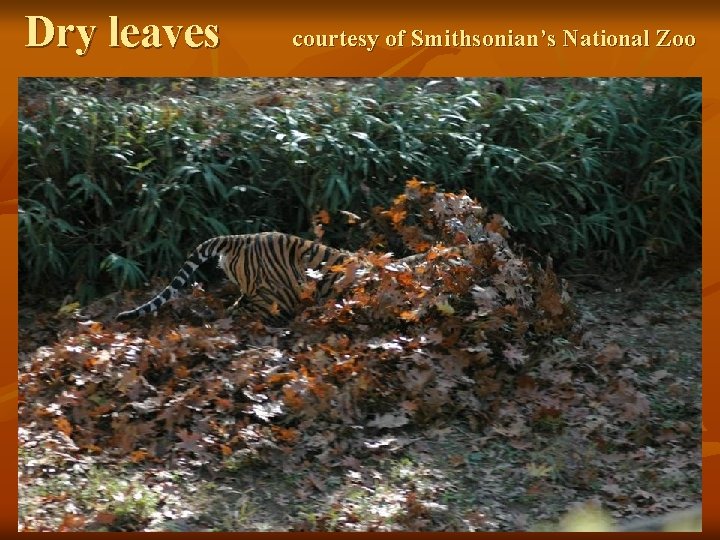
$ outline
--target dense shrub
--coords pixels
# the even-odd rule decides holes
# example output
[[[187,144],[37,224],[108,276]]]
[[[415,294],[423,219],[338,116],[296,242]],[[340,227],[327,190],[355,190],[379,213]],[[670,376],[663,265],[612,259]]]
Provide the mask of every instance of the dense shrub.
[[[173,272],[193,245],[213,235],[271,230],[309,234],[315,213],[326,209],[332,218],[324,240],[353,249],[365,241],[364,234],[341,219],[341,210],[367,217],[375,206],[388,203],[412,176],[435,182],[449,192],[463,189],[509,219],[515,237],[537,252],[570,262],[601,263],[604,269],[643,265],[660,257],[700,257],[700,81],[695,79],[646,79],[507,81],[502,95],[492,91],[484,80],[452,80],[438,81],[379,80],[335,87],[322,80],[298,92],[304,81],[258,81],[210,80],[174,83],[157,90],[146,80],[141,93],[129,81],[22,81],[19,121],[19,229],[21,282],[26,289],[70,291],[84,300],[112,287],[135,287],[153,275]],[[270,99],[253,102],[252,91],[281,82],[286,86]],[[109,82],[121,91],[107,92]]]

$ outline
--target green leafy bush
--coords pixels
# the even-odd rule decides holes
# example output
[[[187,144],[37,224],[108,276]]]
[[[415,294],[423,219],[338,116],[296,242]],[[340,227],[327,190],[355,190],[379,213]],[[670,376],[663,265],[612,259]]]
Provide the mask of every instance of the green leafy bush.
[[[151,276],[172,273],[194,245],[213,235],[271,230],[310,234],[315,213],[326,209],[332,218],[324,240],[350,249],[364,242],[363,234],[340,219],[340,210],[368,216],[376,205],[387,205],[411,177],[432,181],[449,191],[464,189],[513,224],[513,237],[540,254],[550,253],[565,263],[601,264],[603,269],[638,268],[665,257],[699,258],[701,181],[700,160],[701,81],[695,79],[509,80],[510,96],[497,95],[484,80],[386,80],[335,87],[315,81],[280,80],[202,80],[153,85],[151,81],[114,80],[124,92],[108,95],[101,80],[22,80],[19,120],[19,228],[21,284],[25,289],[68,293],[70,289],[83,300],[113,288],[136,287]],[[269,105],[253,104],[253,93],[272,85],[283,85],[281,96]]]

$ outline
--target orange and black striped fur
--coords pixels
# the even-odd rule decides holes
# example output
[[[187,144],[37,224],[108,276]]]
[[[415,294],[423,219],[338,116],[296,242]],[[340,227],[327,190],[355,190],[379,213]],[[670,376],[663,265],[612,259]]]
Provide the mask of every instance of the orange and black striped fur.
[[[117,315],[117,320],[125,320],[143,316],[156,311],[163,305],[177,295],[178,291],[188,284],[192,275],[203,262],[215,256],[219,257],[219,264],[229,278],[240,287],[241,296],[236,305],[242,300],[249,304],[249,311],[266,320],[286,319],[295,315],[301,301],[301,294],[308,279],[307,271],[320,272],[321,278],[317,283],[316,298],[327,298],[333,290],[333,285],[343,273],[330,271],[331,267],[342,263],[352,254],[315,242],[279,232],[261,233],[218,237],[210,239],[198,245],[185,262],[170,284],[156,296],[141,306]]]

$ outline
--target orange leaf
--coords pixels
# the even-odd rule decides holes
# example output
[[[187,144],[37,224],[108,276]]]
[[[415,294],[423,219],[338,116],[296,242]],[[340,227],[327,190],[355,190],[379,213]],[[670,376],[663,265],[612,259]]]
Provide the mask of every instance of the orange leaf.
[[[508,233],[505,227],[506,222],[504,217],[498,214],[494,214],[489,222],[485,225],[485,229],[491,232],[495,232],[506,238],[508,237]]]
[[[418,189],[422,186],[422,182],[420,181],[416,178],[412,178],[412,179],[407,181],[405,186],[409,189]]]
[[[179,378],[187,378],[189,374],[189,370],[186,366],[182,365],[178,365],[175,369],[175,376]]]
[[[459,245],[462,244],[467,244],[469,243],[469,239],[466,233],[462,232],[463,231],[459,231],[455,233],[454,243]]]
[[[314,300],[316,294],[317,286],[317,281],[311,280],[303,284],[301,291],[300,289],[299,298],[301,301]]]
[[[296,374],[293,372],[283,372],[279,373],[275,373],[268,376],[267,380],[268,384],[278,384],[287,382],[296,379]]]
[[[67,436],[71,435],[73,430],[72,426],[68,420],[64,417],[60,417],[55,419],[54,418],[54,423],[57,429],[63,433]]]
[[[322,209],[324,210],[321,210],[315,214],[313,220],[318,221],[323,224],[329,224],[330,220],[330,216],[327,210]]]
[[[230,446],[223,444],[220,445],[220,446],[222,454],[225,456],[228,456],[232,454],[233,452]]]
[[[64,517],[62,522],[59,527],[59,530],[63,531],[68,530],[78,529],[82,527],[85,523],[85,519],[81,516],[74,514],[66,514]]]
[[[99,361],[97,357],[90,357],[85,361],[84,365],[85,369],[90,370],[95,366],[98,362]]]
[[[407,215],[407,211],[398,209],[392,209],[388,211],[388,213],[391,220],[394,225],[397,225],[401,223],[406,219]]]
[[[94,417],[103,415],[114,409],[114,405],[109,402],[101,404],[89,411],[90,416]]]
[[[288,386],[284,386],[282,390],[283,390],[283,397],[285,404],[289,406],[292,409],[297,410],[301,409],[304,405],[304,400],[300,394],[296,391]]]
[[[319,398],[325,398],[328,394],[328,389],[329,385],[323,383],[314,377],[312,377],[308,382],[308,388],[313,394]]]
[[[414,280],[412,272],[401,272],[396,275],[396,279],[399,284],[408,287],[414,284]]]
[[[390,262],[387,256],[382,255],[374,253],[370,253],[366,256],[369,263],[380,268],[385,268],[388,264]]]
[[[299,438],[299,434],[297,430],[292,428],[285,428],[278,426],[272,426],[272,431],[276,439],[288,443],[293,443]]]
[[[95,518],[95,522],[99,524],[108,525],[114,523],[116,519],[116,514],[109,512],[99,512]]]
[[[137,463],[144,460],[149,454],[147,451],[143,450],[135,450],[137,451],[133,451],[130,455],[130,459],[135,463]]]
[[[341,271],[345,273],[342,278],[336,283],[336,287],[342,290],[343,289],[355,281],[356,273],[359,265],[357,261],[353,260],[354,261],[349,261],[342,265],[337,265],[332,267],[331,270],[339,266],[344,267]]]
[[[425,240],[421,240],[414,242],[411,247],[415,252],[420,253],[425,252],[430,249],[431,245],[431,243]]]
[[[216,408],[226,410],[226,411],[231,410],[233,405],[233,401],[229,399],[217,397],[216,396],[215,401]]]

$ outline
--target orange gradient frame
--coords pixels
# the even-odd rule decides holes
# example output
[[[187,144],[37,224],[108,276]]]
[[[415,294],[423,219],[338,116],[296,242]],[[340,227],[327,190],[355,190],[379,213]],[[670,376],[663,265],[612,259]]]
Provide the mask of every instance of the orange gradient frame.
[[[70,5],[44,1],[0,7],[0,20],[3,66],[0,70],[0,134],[5,142],[0,147],[0,238],[6,264],[0,266],[0,275],[7,294],[0,295],[0,327],[3,364],[0,370],[0,430],[13,442],[17,425],[17,305],[17,268],[13,261],[17,251],[17,81],[18,77],[154,76],[359,77],[400,76],[421,77],[470,76],[514,77],[605,76],[690,76],[703,78],[703,205],[707,210],[720,195],[720,183],[713,180],[720,170],[720,152],[714,150],[720,139],[720,69],[717,62],[720,51],[720,7],[694,7],[689,2],[672,5],[645,2],[586,5],[525,2],[504,3],[428,4],[402,2],[314,3],[277,1],[272,4],[183,4],[179,2],[100,2]],[[403,29],[436,33],[463,29],[470,34],[539,34],[544,31],[558,35],[565,29],[578,29],[581,34],[603,30],[615,34],[670,29],[675,34],[696,36],[695,46],[675,48],[563,47],[507,48],[385,47],[382,37],[372,53],[360,48],[312,48],[292,46],[294,34],[391,34]],[[704,534],[720,533],[720,392],[714,392],[720,369],[711,359],[720,352],[720,333],[712,330],[720,320],[720,212],[703,213],[703,382],[703,472]],[[148,25],[218,25],[219,47],[192,49],[182,44],[154,49],[109,48],[109,16],[117,16],[121,24]],[[99,28],[85,57],[73,52],[82,43],[76,33],[66,47],[27,48],[28,16],[43,15],[59,25],[95,25]],[[17,505],[16,483],[16,447],[10,443],[0,446],[0,478],[8,490],[0,494],[0,531],[15,533]]]

